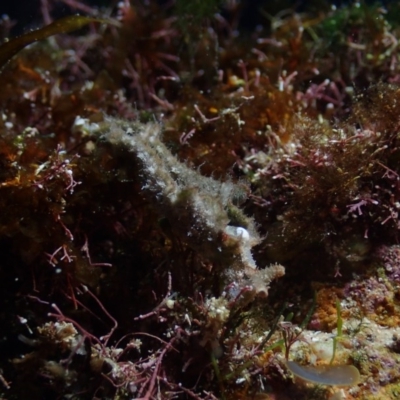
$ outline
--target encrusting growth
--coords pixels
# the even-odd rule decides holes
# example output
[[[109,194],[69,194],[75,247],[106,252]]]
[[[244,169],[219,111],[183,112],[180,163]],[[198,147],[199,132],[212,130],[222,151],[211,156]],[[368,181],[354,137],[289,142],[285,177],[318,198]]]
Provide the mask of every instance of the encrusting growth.
[[[252,296],[246,295],[251,300],[256,294],[267,295],[269,282],[284,275],[284,268],[279,264],[258,272],[250,249],[261,241],[253,221],[245,215],[236,205],[244,195],[244,187],[230,181],[222,182],[202,175],[178,160],[161,140],[161,125],[155,122],[149,123],[129,122],[107,117],[100,128],[102,138],[120,150],[131,154],[138,164],[144,192],[151,196],[158,211],[170,220],[174,233],[196,250],[201,252],[205,258],[224,267],[225,284],[236,283],[230,295],[235,298],[246,285]]]

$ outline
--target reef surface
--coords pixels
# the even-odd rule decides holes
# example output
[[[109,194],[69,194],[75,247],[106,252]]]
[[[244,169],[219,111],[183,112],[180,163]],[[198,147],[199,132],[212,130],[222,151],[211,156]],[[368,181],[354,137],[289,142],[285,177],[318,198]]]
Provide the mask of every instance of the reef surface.
[[[0,398],[4,399],[292,399],[394,399],[400,396],[400,94],[399,7],[395,1],[386,6],[354,2],[339,7],[327,2],[310,2],[300,7],[289,2],[260,1],[257,7],[245,1],[122,1],[114,6],[72,0],[42,0],[36,28],[13,37],[13,21],[5,15],[0,21],[0,207]]]

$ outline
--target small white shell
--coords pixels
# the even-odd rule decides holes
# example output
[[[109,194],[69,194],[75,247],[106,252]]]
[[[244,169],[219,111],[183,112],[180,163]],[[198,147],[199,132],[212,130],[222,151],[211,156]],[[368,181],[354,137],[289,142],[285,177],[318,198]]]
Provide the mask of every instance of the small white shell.
[[[245,228],[241,227],[237,227],[228,225],[225,229],[225,231],[228,235],[232,237],[239,238],[245,241],[249,241],[250,239],[250,235],[248,231]]]

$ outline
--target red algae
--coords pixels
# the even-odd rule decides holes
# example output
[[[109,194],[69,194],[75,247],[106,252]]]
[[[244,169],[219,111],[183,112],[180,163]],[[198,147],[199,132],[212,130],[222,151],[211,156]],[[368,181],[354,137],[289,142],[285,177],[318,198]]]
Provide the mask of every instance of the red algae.
[[[63,397],[133,399],[262,399],[393,398],[399,391],[399,255],[400,153],[398,116],[400,112],[397,9],[356,3],[336,8],[328,4],[286,9],[264,1],[258,14],[243,2],[155,2],[123,1],[113,8],[98,8],[81,1],[63,1],[71,12],[89,15],[56,20],[52,0],[42,1],[43,28],[0,45],[0,63],[5,64],[0,74],[0,205],[0,294],[1,316],[0,397],[41,399]],[[8,30],[5,18],[0,23],[5,41]],[[87,26],[73,35],[67,32],[83,25]],[[254,20],[250,27],[245,23],[249,12]],[[306,380],[294,379],[292,373]]]

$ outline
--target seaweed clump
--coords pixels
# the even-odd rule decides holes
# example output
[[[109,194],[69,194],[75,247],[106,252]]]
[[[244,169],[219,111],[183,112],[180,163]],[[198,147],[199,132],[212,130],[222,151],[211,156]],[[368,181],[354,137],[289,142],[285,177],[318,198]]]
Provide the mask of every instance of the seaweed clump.
[[[396,116],[399,111],[398,102],[399,91],[397,86],[381,84],[372,87],[356,97],[353,113],[346,122],[332,125],[316,122],[302,115],[296,115],[292,139],[283,145],[279,143],[271,149],[265,165],[261,161],[257,166],[257,171],[253,179],[258,187],[255,192],[268,203],[267,218],[270,231],[270,257],[283,261],[292,260],[311,249],[325,253],[328,264],[331,257],[331,267],[337,262],[356,265],[364,260],[373,247],[383,242],[393,242],[397,240],[399,224],[397,207],[399,195],[397,188],[398,155],[399,149]]]
[[[399,360],[396,327],[399,306],[397,289],[398,275],[399,145],[398,140],[399,74],[396,18],[374,6],[355,3],[336,9],[324,5],[318,10],[273,10],[267,2],[256,30],[240,25],[243,4],[209,1],[199,13],[176,4],[140,3],[120,2],[116,9],[106,10],[119,22],[100,26],[101,18],[82,18],[87,30],[74,35],[61,34],[27,47],[11,59],[0,73],[0,205],[4,211],[0,216],[1,396],[9,398],[130,398],[255,399],[271,395],[293,398],[323,398],[333,391],[294,381],[289,371],[305,364],[320,372],[335,354],[344,371],[360,371],[347,393],[375,390],[393,394],[400,379],[394,367]],[[98,16],[100,11],[81,2],[69,2],[70,6]],[[380,352],[372,348],[367,325],[373,329]],[[43,1],[43,18],[51,23],[51,6]],[[178,19],[188,14],[194,25]],[[339,308],[341,322],[335,328]],[[385,341],[385,332],[394,338]]]

